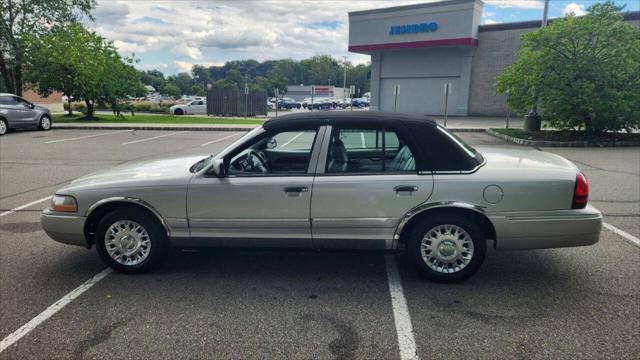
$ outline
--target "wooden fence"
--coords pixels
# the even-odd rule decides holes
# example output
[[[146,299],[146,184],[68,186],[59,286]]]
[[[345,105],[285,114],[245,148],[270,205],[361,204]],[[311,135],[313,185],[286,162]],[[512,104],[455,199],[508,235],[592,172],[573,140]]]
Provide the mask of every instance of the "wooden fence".
[[[246,95],[244,91],[230,90],[213,89],[208,91],[207,96],[207,114],[215,116],[250,116],[267,115],[267,94],[263,91],[250,91]]]

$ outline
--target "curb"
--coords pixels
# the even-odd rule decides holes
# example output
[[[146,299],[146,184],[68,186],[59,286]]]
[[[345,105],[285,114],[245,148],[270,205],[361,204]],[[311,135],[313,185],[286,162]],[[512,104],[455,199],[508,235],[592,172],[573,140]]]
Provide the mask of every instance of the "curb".
[[[533,140],[523,139],[503,134],[498,133],[491,129],[486,129],[486,133],[492,136],[520,145],[536,147],[625,147],[640,146],[640,141],[633,141],[629,140],[621,141],[561,141]]]
[[[218,127],[202,126],[195,126],[191,127],[185,126],[150,126],[142,124],[140,125],[116,125],[112,126],[90,125],[77,126],[62,124],[54,124],[51,129],[78,130],[154,130],[185,131],[228,131],[232,132],[249,131],[257,126],[248,125],[245,127],[240,127],[222,126]],[[484,132],[489,130],[482,128],[448,128],[446,129],[452,132]]]
[[[125,125],[117,126],[98,126],[100,125],[92,126],[80,126],[58,125],[54,125],[51,129],[78,130],[149,130],[154,130],[185,131],[227,131],[231,132],[246,131],[251,131],[254,127],[204,127],[164,126],[129,126]]]

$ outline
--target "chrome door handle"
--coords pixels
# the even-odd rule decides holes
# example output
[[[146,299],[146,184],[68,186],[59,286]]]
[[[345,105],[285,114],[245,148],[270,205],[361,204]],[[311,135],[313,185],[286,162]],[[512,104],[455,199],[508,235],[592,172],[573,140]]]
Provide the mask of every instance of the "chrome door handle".
[[[289,193],[295,193],[308,192],[308,187],[304,186],[300,186],[298,187],[285,187],[283,190],[284,192]]]
[[[416,186],[411,185],[407,186],[395,186],[394,189],[395,192],[413,192],[418,191],[418,187]]]

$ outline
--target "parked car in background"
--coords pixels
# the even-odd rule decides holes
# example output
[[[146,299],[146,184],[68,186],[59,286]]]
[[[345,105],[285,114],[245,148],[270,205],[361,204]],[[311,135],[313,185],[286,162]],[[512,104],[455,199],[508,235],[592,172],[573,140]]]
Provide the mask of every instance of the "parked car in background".
[[[282,98],[278,99],[278,108],[281,109],[298,109],[302,107],[302,105],[300,104],[295,100],[293,98],[285,97],[286,98]]]
[[[52,115],[49,109],[34,104],[16,95],[7,93],[0,93],[0,136],[6,134],[9,129],[31,129],[50,130],[52,123]]]
[[[314,98],[314,100],[313,104],[308,104],[307,107],[308,109],[319,110],[329,110],[335,108],[334,104],[333,99],[324,97],[323,98],[317,97],[319,98]]]
[[[369,101],[365,98],[354,98],[353,101],[353,107],[363,108],[369,106]]]
[[[170,114],[177,115],[190,115],[194,114],[207,115],[207,100],[195,100],[184,104],[180,104],[174,105],[169,108]]]
[[[419,116],[371,112],[302,112],[269,120],[215,155],[152,160],[147,162],[122,165],[77,179],[54,193],[49,209],[42,211],[41,220],[44,231],[56,241],[87,247],[95,245],[102,260],[114,269],[126,273],[142,272],[161,262],[167,256],[169,247],[230,246],[365,249],[394,250],[406,248],[406,257],[426,278],[441,282],[460,281],[474,274],[483,263],[489,240],[496,250],[520,250],[591,245],[598,241],[602,223],[602,213],[588,205],[588,184],[586,178],[571,161],[557,155],[532,149],[494,148],[473,148],[435,122]]]

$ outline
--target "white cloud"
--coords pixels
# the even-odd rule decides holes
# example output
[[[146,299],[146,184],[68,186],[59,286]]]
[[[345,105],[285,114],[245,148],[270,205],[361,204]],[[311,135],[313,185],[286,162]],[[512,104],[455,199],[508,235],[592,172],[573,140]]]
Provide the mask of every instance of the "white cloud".
[[[574,3],[570,3],[565,6],[562,11],[563,16],[566,16],[572,14],[576,16],[581,16],[586,14],[585,7],[585,6],[580,4]]]
[[[486,24],[488,25],[495,24],[498,22],[492,19],[487,19],[489,18],[482,20],[482,24]]]
[[[224,1],[220,2],[179,0],[164,0],[160,2],[129,0],[99,0],[94,14],[96,21],[87,25],[116,45],[122,55],[127,56],[134,52],[141,61],[136,67],[142,68],[155,64],[165,64],[162,68],[169,72],[176,71],[190,71],[193,64],[223,64],[226,60],[255,59],[259,61],[284,58],[303,59],[319,54],[328,54],[337,57],[347,54],[348,40],[348,12],[361,10],[427,2],[423,0],[370,0],[356,1],[324,0],[320,2],[267,0]],[[360,54],[348,54],[353,63],[363,63],[369,60],[369,56]],[[524,3],[536,5],[540,0],[503,0],[502,5]],[[485,24],[491,21],[490,16],[484,16]],[[488,4],[496,0],[485,0]]]
[[[172,49],[173,54],[184,57],[187,57],[191,59],[196,60],[202,59],[202,52],[198,48],[190,46],[191,45],[185,44],[179,44]]]
[[[174,61],[173,64],[178,72],[186,72],[191,73],[191,72],[193,65],[202,65],[206,67],[213,66],[220,66],[224,65],[224,63],[214,62],[206,62],[198,61],[194,62],[180,61]]]
[[[484,3],[488,5],[496,6],[500,8],[512,8],[533,9],[541,9],[544,7],[544,3],[540,0],[483,0]]]

